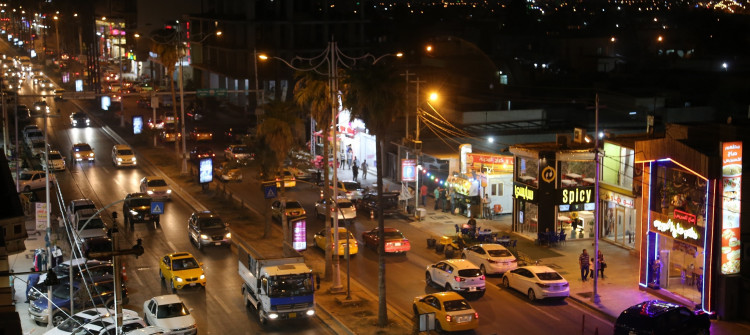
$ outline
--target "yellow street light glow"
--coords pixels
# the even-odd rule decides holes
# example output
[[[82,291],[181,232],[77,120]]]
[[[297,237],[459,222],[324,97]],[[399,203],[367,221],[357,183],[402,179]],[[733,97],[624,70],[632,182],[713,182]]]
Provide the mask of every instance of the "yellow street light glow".
[[[658,36],[657,41],[662,42],[663,41],[663,37],[662,36]]]
[[[262,60],[267,60],[268,58],[268,56],[264,54],[260,54],[259,53],[258,58]]]
[[[438,100],[439,96],[438,93],[434,92],[431,92],[429,95],[429,100],[434,102]]]
[[[399,52],[395,54],[397,58],[398,57],[402,57],[403,55],[403,53],[401,52]]]
[[[54,20],[58,20],[58,16],[54,16],[53,18]]]
[[[430,45],[428,45],[427,47],[426,45],[426,50],[427,52],[431,52],[433,49],[434,48]]]
[[[139,38],[140,36],[140,34],[139,33],[135,33],[134,36],[135,38]]]
[[[222,34],[222,32],[221,31],[217,31],[216,34],[217,36],[221,36]]]

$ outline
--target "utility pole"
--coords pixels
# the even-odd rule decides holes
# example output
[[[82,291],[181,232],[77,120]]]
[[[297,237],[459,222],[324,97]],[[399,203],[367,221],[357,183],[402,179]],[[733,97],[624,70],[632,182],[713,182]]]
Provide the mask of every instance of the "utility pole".
[[[415,151],[415,155],[417,162],[417,167],[421,166],[420,162],[421,152],[421,142],[419,139],[419,88],[421,83],[425,83],[425,81],[420,81],[418,76],[416,80],[411,82],[416,84],[416,91],[415,122],[416,128],[414,144]],[[421,177],[419,173],[419,168],[417,168],[416,176],[415,203],[415,217],[417,213],[419,199],[419,178]],[[408,116],[407,118],[407,132],[408,130]],[[408,70],[406,75],[408,79],[409,74]],[[408,90],[408,84],[407,87]]]
[[[599,141],[599,97],[597,92],[595,99],[595,138],[594,142],[595,164],[595,205],[594,242],[594,273],[593,290],[592,303],[599,304],[601,300],[598,291],[598,280],[599,258],[598,256],[599,252],[599,240],[600,208],[599,188],[600,172]]]

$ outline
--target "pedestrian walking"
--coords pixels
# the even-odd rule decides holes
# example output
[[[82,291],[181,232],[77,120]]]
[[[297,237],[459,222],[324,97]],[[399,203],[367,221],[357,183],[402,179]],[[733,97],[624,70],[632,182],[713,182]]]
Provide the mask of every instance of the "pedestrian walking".
[[[484,217],[485,219],[489,219],[491,218],[491,214],[490,207],[491,201],[488,196],[489,195],[485,193],[484,198],[482,198],[483,212]]]
[[[363,179],[366,180],[367,178],[368,169],[368,165],[366,159],[365,159],[362,164],[361,168],[363,176]]]
[[[595,276],[596,270],[595,272],[594,263],[594,257],[590,258],[589,267],[589,277],[593,279]]]
[[[601,250],[600,251],[599,249],[597,258],[598,264],[598,270],[600,273],[601,278],[603,279],[605,278],[604,274],[604,270],[606,267],[606,262],[605,262],[603,254]]]
[[[359,168],[358,168],[357,164],[353,164],[351,167],[352,170],[353,180],[356,181],[358,180],[358,172]]]
[[[579,262],[581,273],[581,277],[583,282],[587,281],[587,278],[589,274],[589,266],[590,262],[589,260],[589,256],[586,249],[583,249],[582,253],[579,257]]]
[[[346,168],[351,169],[353,154],[353,150],[351,146],[351,144],[349,144],[348,146],[347,144],[346,155]]]
[[[441,212],[446,212],[446,202],[447,198],[446,189],[442,187],[440,187],[439,197],[440,203],[440,209],[443,211]]]
[[[420,194],[423,206],[426,205],[426,198],[428,193],[428,189],[426,185],[424,183],[420,188]],[[365,174],[366,176],[366,172],[364,172]],[[366,171],[365,169],[364,171]]]
[[[358,170],[359,168],[359,163],[356,157],[357,156],[355,156],[352,161],[352,166],[357,166]]]
[[[446,207],[445,211],[449,211],[452,215],[453,211],[453,205],[452,207],[453,201],[452,203],[453,195],[453,190],[451,189],[447,189],[446,192],[446,202],[445,207]]]
[[[439,207],[440,199],[439,201],[440,193],[440,187],[438,186],[433,190],[435,202],[434,209],[435,210],[437,210]]]

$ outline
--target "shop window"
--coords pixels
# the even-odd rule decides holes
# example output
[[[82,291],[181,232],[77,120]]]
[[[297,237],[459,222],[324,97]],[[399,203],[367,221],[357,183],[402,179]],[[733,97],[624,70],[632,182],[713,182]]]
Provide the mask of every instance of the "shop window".
[[[582,161],[560,161],[560,185],[563,187],[590,186],[594,184],[595,170],[595,164],[593,160],[586,160]]]
[[[535,186],[539,183],[537,179],[539,174],[539,160],[535,158],[518,157],[516,167],[516,181],[526,184]]]

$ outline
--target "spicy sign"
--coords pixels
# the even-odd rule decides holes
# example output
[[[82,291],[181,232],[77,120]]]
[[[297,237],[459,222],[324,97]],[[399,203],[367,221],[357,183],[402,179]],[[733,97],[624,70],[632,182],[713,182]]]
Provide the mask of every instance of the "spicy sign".
[[[571,188],[558,189],[558,197],[557,204],[571,204],[569,205],[580,203],[594,203],[594,187],[575,187]]]

